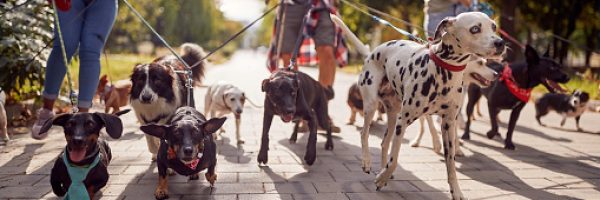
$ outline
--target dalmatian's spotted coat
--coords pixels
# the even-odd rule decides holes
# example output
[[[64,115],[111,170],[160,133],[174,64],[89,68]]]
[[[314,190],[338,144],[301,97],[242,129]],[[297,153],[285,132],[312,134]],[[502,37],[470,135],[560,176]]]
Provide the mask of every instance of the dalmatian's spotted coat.
[[[381,92],[382,86],[391,85],[391,89],[396,97],[395,101],[383,101],[387,108],[398,108],[396,117],[388,117],[388,123],[395,123],[395,127],[386,132],[382,144],[382,162],[386,161],[390,143],[394,135],[389,161],[377,175],[375,183],[378,190],[386,185],[397,165],[397,160],[402,139],[407,127],[421,116],[435,114],[442,115],[442,134],[444,153],[448,176],[448,180],[453,199],[464,199],[457,180],[455,162],[455,155],[456,121],[459,108],[463,101],[463,71],[451,71],[434,62],[430,56],[430,51],[447,64],[458,66],[466,65],[470,56],[499,59],[505,50],[504,42],[495,33],[496,25],[487,15],[477,12],[469,12],[461,14],[454,18],[446,18],[438,26],[432,43],[428,46],[411,41],[401,40],[387,42],[375,48],[365,60],[363,70],[359,77],[359,87],[364,99],[364,107],[365,117],[361,137],[363,160],[362,165],[363,171],[369,173],[371,169],[371,157],[368,146],[369,126],[377,108],[373,106],[382,98]],[[363,45],[350,38],[351,42],[358,46]]]

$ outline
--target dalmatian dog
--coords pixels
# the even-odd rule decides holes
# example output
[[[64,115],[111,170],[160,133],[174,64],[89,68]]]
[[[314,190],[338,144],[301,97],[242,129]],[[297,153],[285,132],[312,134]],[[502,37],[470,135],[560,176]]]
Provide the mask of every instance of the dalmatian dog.
[[[395,96],[394,102],[383,102],[387,108],[398,108],[397,115],[393,117],[388,117],[389,123],[395,123],[395,127],[386,132],[382,144],[382,154],[388,154],[390,141],[394,135],[389,160],[377,175],[375,182],[378,191],[387,184],[398,164],[397,160],[401,144],[406,128],[420,117],[433,114],[440,115],[442,119],[442,136],[445,161],[450,189],[453,199],[464,199],[458,183],[455,164],[455,142],[457,127],[456,120],[464,97],[463,80],[464,70],[471,57],[500,59],[506,50],[504,41],[496,33],[496,23],[485,14],[478,12],[467,12],[451,18],[447,18],[441,21],[436,30],[433,39],[429,45],[425,45],[407,40],[395,40],[387,42],[375,48],[365,60],[363,69],[359,77],[358,83],[364,99],[364,109],[365,115],[361,139],[363,159],[362,164],[363,171],[367,173],[371,172],[371,159],[368,146],[369,126],[377,109],[374,105],[381,99],[382,89],[389,87],[393,92]],[[358,46],[363,45],[353,39],[348,40]],[[388,160],[386,155],[382,162]],[[342,28],[344,32],[350,30]]]
[[[235,86],[223,81],[221,81],[208,87],[208,90],[205,97],[205,113],[211,117],[209,118],[219,118],[231,113],[233,113],[236,119],[235,123],[236,127],[236,136],[237,144],[243,144],[244,141],[240,133],[241,116],[246,101],[247,101],[254,106],[259,107],[247,98],[242,90]],[[225,132],[222,126],[220,132]],[[213,137],[217,138],[217,134],[213,134]]]
[[[463,88],[467,88],[469,84],[474,84],[480,87],[489,87],[492,82],[498,77],[498,73],[494,70],[488,67],[486,59],[481,58],[477,57],[472,57],[471,62],[467,63],[467,65],[464,71],[463,82]],[[416,137],[411,141],[410,145],[413,147],[418,147],[425,131],[425,121],[427,121],[429,131],[431,135],[432,141],[432,150],[436,153],[441,153],[441,145],[437,130],[434,126],[433,121],[431,115],[426,115],[426,116],[419,118],[420,130]],[[464,154],[460,149],[460,145],[456,145],[455,150],[457,156],[463,156]],[[456,138],[455,144],[459,144],[458,138]]]

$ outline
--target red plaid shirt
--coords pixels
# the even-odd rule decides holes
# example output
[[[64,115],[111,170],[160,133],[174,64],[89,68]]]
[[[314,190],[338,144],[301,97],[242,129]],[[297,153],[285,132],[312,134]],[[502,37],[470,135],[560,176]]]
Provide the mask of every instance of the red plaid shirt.
[[[314,35],[314,31],[317,25],[319,17],[319,10],[326,9],[333,14],[337,14],[337,11],[334,7],[330,6],[329,0],[313,0],[312,5],[313,10],[310,14],[303,32],[305,38],[298,52],[297,65],[300,66],[314,66],[318,64],[318,59],[315,48],[315,44],[311,36]],[[348,60],[348,50],[344,39],[342,36],[342,31],[340,27],[336,26],[335,28],[334,47],[334,54],[339,67],[342,67],[346,65]],[[276,25],[279,24],[280,19],[279,18],[280,14],[278,13],[274,25],[268,53],[267,67],[270,72],[272,72],[278,68],[277,45]],[[280,8],[278,12],[283,12]],[[285,41],[289,43],[294,41]]]

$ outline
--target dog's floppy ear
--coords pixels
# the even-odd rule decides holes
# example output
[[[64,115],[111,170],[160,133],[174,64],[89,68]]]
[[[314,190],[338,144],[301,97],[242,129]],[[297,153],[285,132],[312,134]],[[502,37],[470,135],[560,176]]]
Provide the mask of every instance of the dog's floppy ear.
[[[438,25],[435,31],[435,33],[433,39],[434,42],[440,40],[444,33],[447,32],[447,28],[453,24],[456,19],[453,17],[447,17],[441,21]]]
[[[64,114],[60,114],[46,121],[40,130],[40,134],[46,133],[53,125],[63,126],[66,124],[67,120],[71,118],[72,116],[72,114],[66,113]]]
[[[95,112],[97,113],[92,113],[99,118],[100,118],[103,123],[107,133],[111,138],[117,139],[121,137],[123,130],[123,125],[121,120],[118,116],[110,114],[103,113],[99,113]]]
[[[529,64],[533,65],[538,64],[540,59],[538,53],[534,48],[529,45],[526,45],[525,53],[526,61]]]
[[[261,88],[262,92],[266,92],[268,87],[269,87],[269,83],[270,79],[265,79],[262,81]]]
[[[157,137],[161,139],[166,139],[167,134],[172,131],[172,126],[170,125],[150,124],[145,124],[147,125],[143,125],[139,128],[146,134],[151,135]]]
[[[211,134],[215,132],[220,128],[221,128],[224,123],[226,120],[226,118],[224,117],[222,118],[212,118],[204,123],[205,124],[202,124],[204,134],[206,135]]]

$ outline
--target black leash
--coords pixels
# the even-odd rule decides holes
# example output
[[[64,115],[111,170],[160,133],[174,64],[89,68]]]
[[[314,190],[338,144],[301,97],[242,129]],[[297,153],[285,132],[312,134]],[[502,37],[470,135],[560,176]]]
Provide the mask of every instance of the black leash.
[[[192,68],[197,66],[201,63],[206,59],[225,46],[244,32],[251,27],[257,22],[264,18],[267,15],[277,8],[280,4],[280,2],[265,12],[259,17],[247,25],[235,34],[230,37],[224,42],[219,46],[208,53],[208,54],[192,65],[190,67]]]
[[[291,57],[290,62],[286,69],[289,71],[291,71],[296,64],[299,50],[301,47],[302,43],[304,39],[304,34],[303,34],[305,26],[311,13],[313,8],[309,8],[303,19],[299,30],[298,37],[295,43],[294,50]]]

